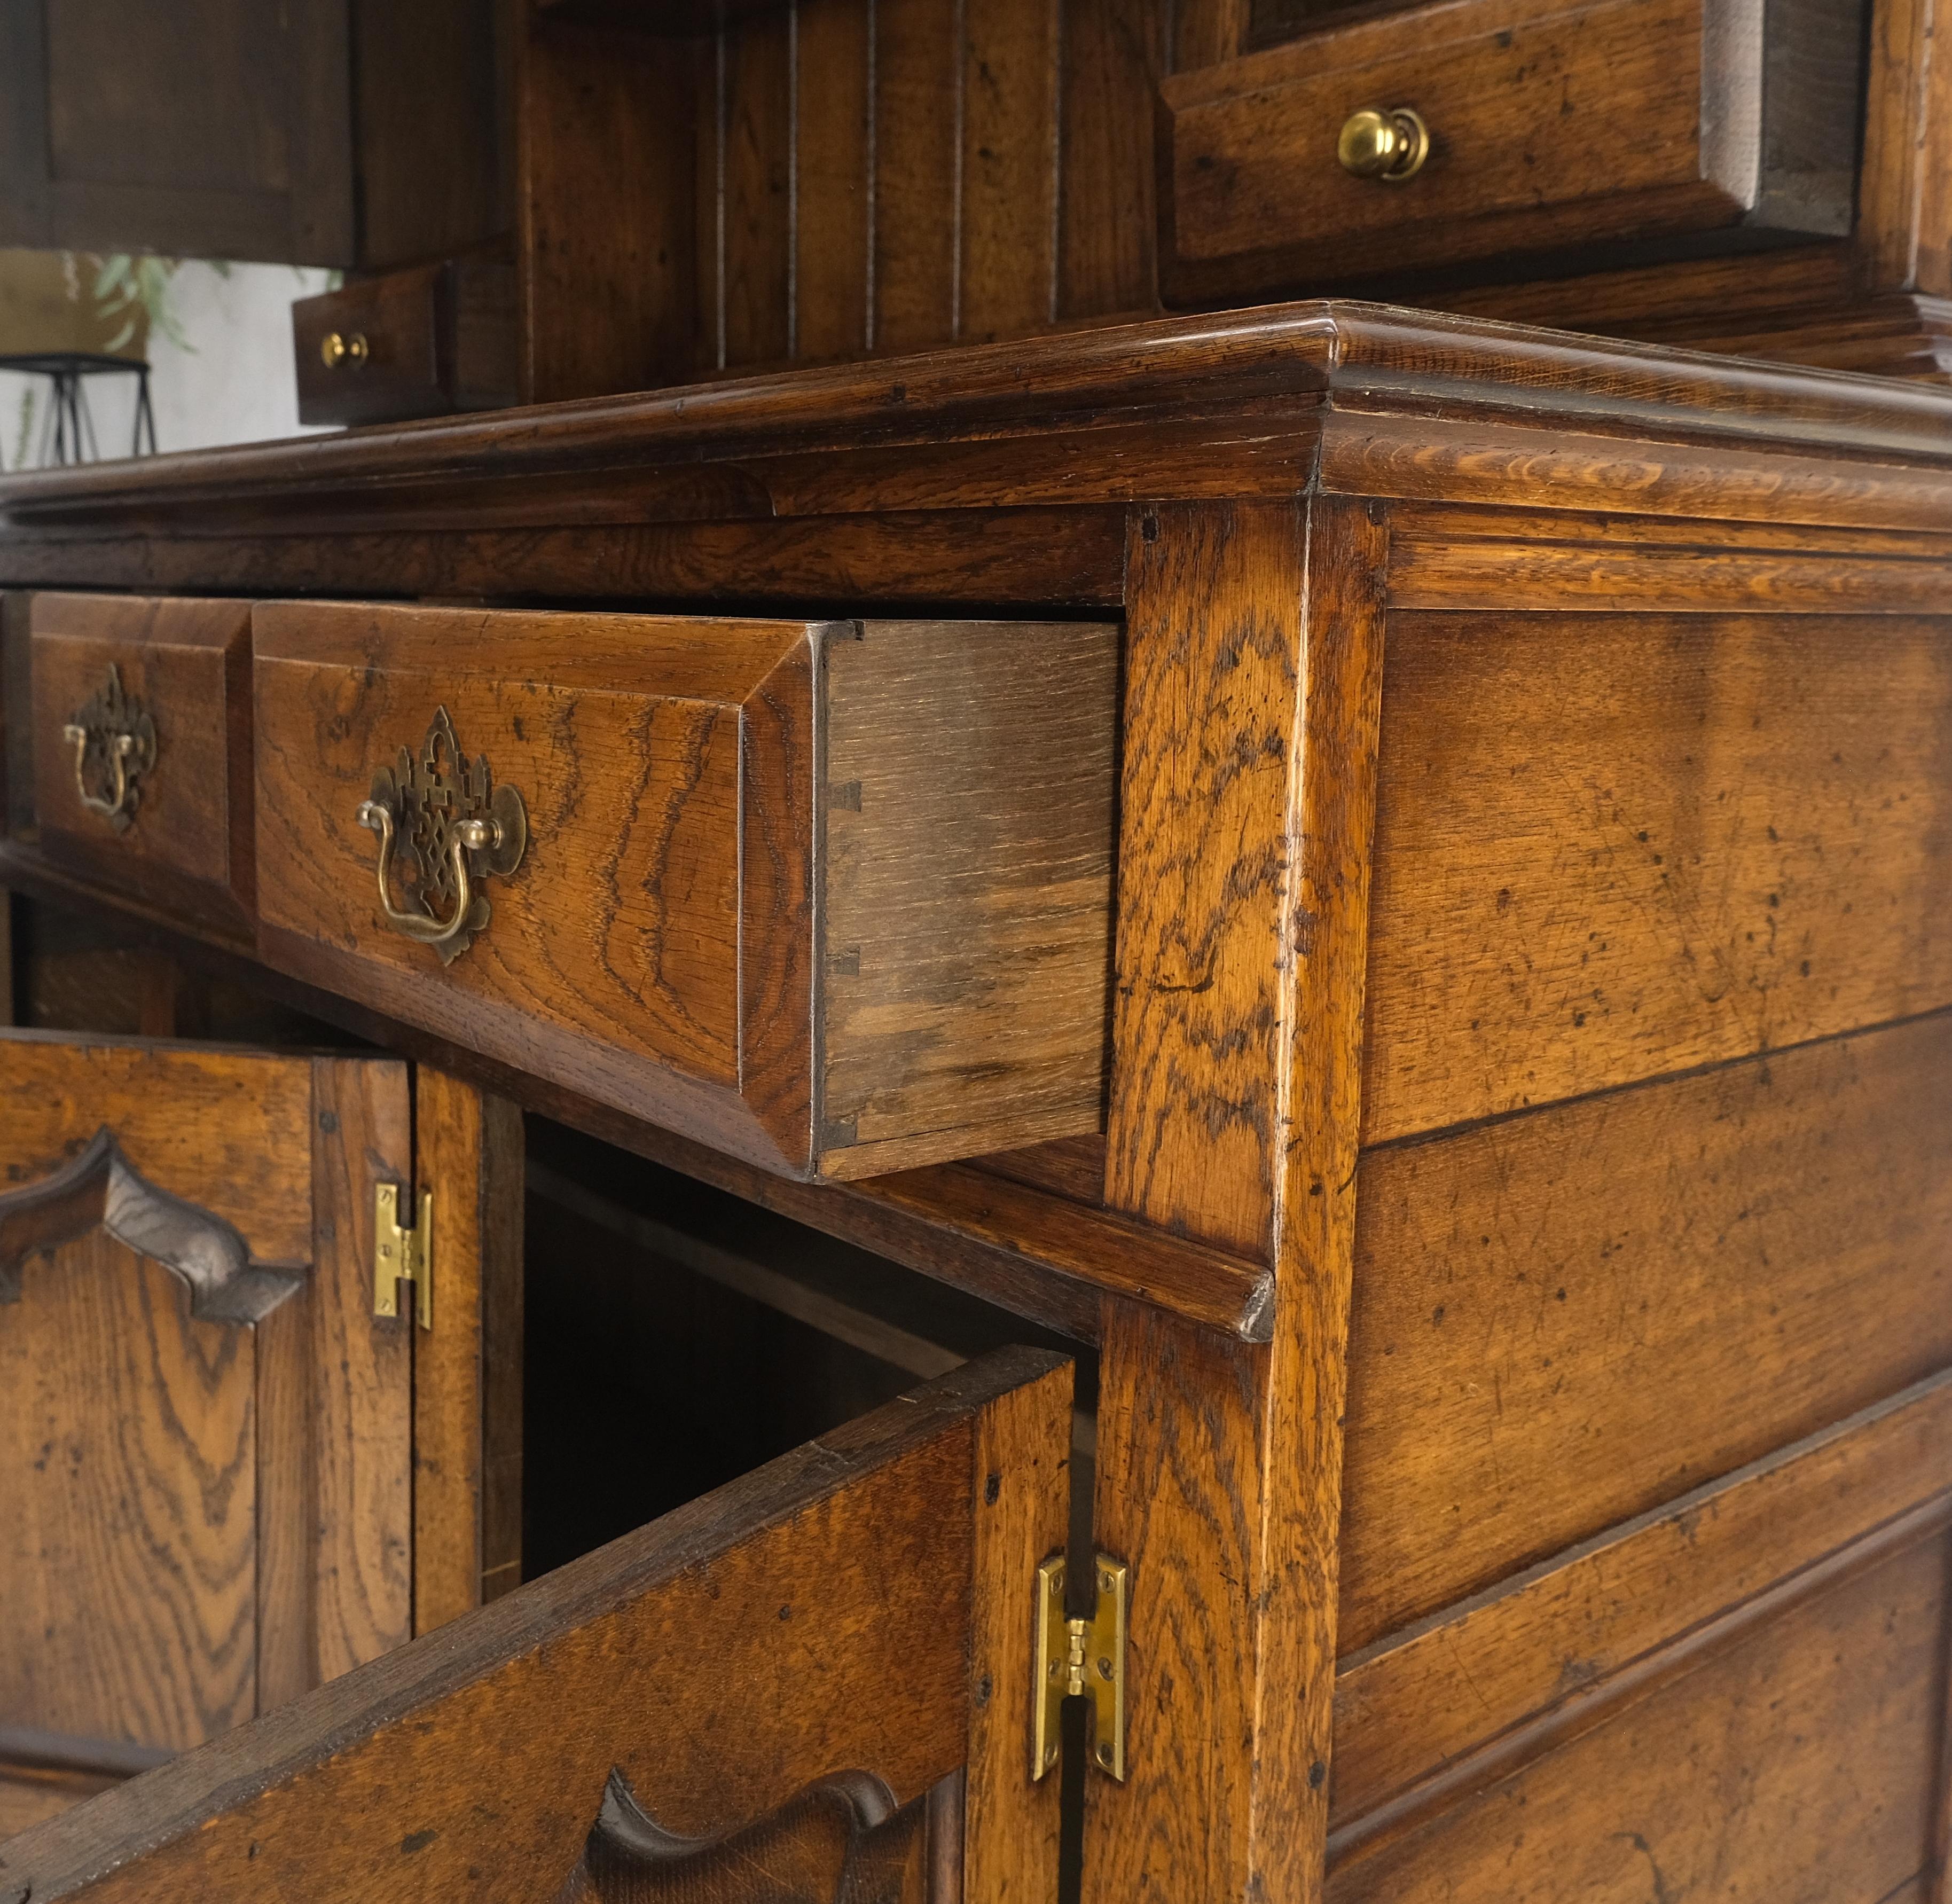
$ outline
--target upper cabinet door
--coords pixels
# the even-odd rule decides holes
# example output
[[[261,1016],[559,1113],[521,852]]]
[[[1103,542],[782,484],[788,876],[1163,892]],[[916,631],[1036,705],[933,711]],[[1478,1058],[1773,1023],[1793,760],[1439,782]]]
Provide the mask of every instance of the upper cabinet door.
[[[1866,40],[1863,0],[1443,0],[1375,16],[1374,10],[1281,0],[1270,11],[1311,29],[1287,44],[1169,78],[1165,83],[1162,274],[1168,302],[1313,289],[1456,266],[1493,273],[1499,261],[1610,247],[1609,264],[1850,231]]]
[[[362,1904],[465,1899],[674,1904],[914,1904],[1056,1896],[1058,1777],[1031,1776],[1031,1640],[1037,1562],[1063,1536],[1071,1400],[1071,1365],[1044,1352],[1010,1349],[970,1365],[241,1730],[45,1824],[0,1849],[0,1898]],[[630,1450],[592,1449],[592,1460],[630,1459]]]
[[[507,230],[506,138],[492,0],[396,0],[361,9],[356,34],[343,0],[0,0],[0,245],[120,251],[325,266],[385,266],[480,243]]]
[[[403,1063],[12,1033],[0,1036],[0,1837],[368,1662],[513,1581],[517,1506],[507,1442],[520,1430],[511,1397],[484,1392],[495,1362],[483,1346],[520,1294],[505,1202],[520,1196],[520,1147],[514,1113],[441,1077],[421,1074],[418,1105]],[[388,1199],[433,1226],[431,1303],[385,1277]]]
[[[174,0],[167,6],[108,0],[0,0],[0,111],[7,169],[0,189],[0,243],[22,246],[152,250],[181,255],[336,264],[355,262],[350,56],[346,0]]]

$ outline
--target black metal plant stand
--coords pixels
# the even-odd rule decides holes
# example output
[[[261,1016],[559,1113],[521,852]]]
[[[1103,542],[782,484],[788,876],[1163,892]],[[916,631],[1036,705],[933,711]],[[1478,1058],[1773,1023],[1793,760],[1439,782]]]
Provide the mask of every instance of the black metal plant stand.
[[[86,378],[106,375],[134,376],[137,384],[132,456],[156,453],[157,441],[149,390],[149,367],[146,361],[95,353],[54,352],[0,355],[0,369],[49,378],[52,399],[42,422],[37,461],[42,467],[99,460],[100,454],[84,386]]]

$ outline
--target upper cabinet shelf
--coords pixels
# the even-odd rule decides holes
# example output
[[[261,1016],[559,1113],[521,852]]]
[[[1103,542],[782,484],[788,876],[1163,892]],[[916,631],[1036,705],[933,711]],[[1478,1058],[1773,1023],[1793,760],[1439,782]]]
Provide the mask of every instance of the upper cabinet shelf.
[[[1165,81],[1162,280],[1168,300],[1190,302],[1470,267],[1486,269],[1506,258],[1637,244],[1650,255],[1849,233],[1853,215],[1863,65],[1863,0],[1453,0],[1318,28],[1279,46]]]

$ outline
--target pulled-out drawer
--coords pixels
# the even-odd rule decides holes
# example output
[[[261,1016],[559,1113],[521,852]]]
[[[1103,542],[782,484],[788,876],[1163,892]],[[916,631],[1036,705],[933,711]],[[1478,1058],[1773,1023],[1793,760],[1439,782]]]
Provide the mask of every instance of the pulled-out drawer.
[[[1112,624],[762,621],[286,602],[255,610],[261,954],[270,963],[575,1092],[787,1172],[856,1177],[1099,1129],[1108,1018],[1118,639]]]
[[[515,271],[505,258],[471,255],[349,282],[336,290],[294,302],[292,313],[299,421],[306,424],[364,424],[508,406],[518,401]]]
[[[249,603],[235,601],[43,593],[33,597],[29,621],[36,818],[45,855],[109,889],[235,934],[249,931],[254,906]]]
[[[1169,301],[1190,301],[1389,278],[1410,272],[1635,241],[1647,253],[1748,245],[1773,237],[1846,235],[1853,217],[1864,40],[1863,0],[1441,0],[1378,18],[1307,11],[1323,23],[1284,45],[1170,77],[1162,87],[1167,142],[1162,267]]]

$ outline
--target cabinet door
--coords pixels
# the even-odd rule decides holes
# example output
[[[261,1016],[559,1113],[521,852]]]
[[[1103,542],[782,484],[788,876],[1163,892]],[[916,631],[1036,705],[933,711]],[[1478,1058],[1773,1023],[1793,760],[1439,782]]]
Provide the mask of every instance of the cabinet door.
[[[9,1032],[0,1040],[0,1838],[133,1773],[197,1746],[468,1609],[515,1577],[519,1421],[490,1347],[519,1295],[520,1132],[509,1108],[402,1062]],[[383,1191],[404,1211],[431,1199],[431,1302],[421,1327],[417,1294],[375,1280]]]
[[[491,1899],[687,1904],[898,1904],[1055,1896],[1057,1784],[1031,1777],[1031,1654],[1036,1562],[1064,1524],[1071,1365],[1046,1352],[1011,1349],[971,1363],[261,1720],[44,1824],[0,1849],[0,1900],[196,1899],[199,1904]],[[630,1448],[591,1448],[593,1462],[630,1461]]]
[[[0,0],[0,245],[154,250],[176,255],[331,265],[355,262],[350,50],[346,0],[173,0],[167,5],[117,0]]]

